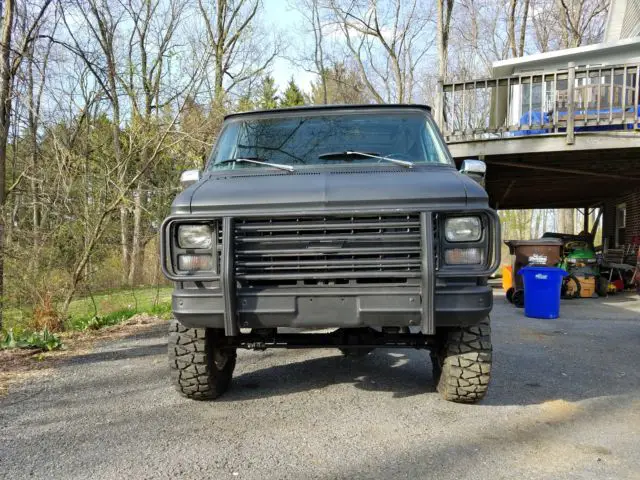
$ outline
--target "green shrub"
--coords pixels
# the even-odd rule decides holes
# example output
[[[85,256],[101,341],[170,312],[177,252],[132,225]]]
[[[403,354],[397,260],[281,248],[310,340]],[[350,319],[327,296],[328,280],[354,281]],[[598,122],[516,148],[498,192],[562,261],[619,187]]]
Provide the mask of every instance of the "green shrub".
[[[14,333],[13,329],[9,329],[6,333],[3,338],[0,338],[0,350],[11,349],[15,348],[32,349],[46,351],[50,351],[59,349],[63,347],[63,343],[59,337],[51,333],[46,328],[39,332],[30,332]]]
[[[73,301],[70,309],[69,316],[60,327],[67,331],[76,331],[95,330],[119,324],[128,320],[136,314],[145,313],[167,319],[171,317],[170,289],[145,287],[137,290],[125,289],[100,293],[91,297],[85,297]],[[36,316],[33,311],[15,309],[7,311],[5,326],[6,330],[0,332],[0,350],[14,348],[40,349],[45,351],[54,350],[62,347],[62,343],[49,326],[52,322],[41,320],[55,317],[47,312],[54,311],[52,307]]]
[[[115,311],[104,315],[80,317],[72,318],[69,322],[70,329],[75,330],[81,330],[81,331],[89,329],[97,330],[106,327],[115,325],[127,320],[139,312],[133,308],[126,308],[121,310]]]

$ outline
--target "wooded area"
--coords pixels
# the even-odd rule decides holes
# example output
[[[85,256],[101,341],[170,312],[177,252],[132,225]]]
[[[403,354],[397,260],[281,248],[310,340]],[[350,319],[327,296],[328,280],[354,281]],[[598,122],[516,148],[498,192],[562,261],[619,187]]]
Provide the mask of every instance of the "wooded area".
[[[487,73],[493,60],[596,42],[602,35],[607,2],[603,0],[290,0],[290,10],[301,19],[296,31],[286,31],[265,21],[271,0],[3,0],[0,47],[0,280],[3,310],[44,311],[57,318],[66,318],[72,298],[90,292],[162,282],[157,256],[157,231],[178,188],[179,171],[203,167],[225,113],[302,104],[400,102],[433,103],[438,77],[466,79]],[[313,72],[315,79],[311,85],[300,85],[293,76],[287,85],[276,85],[272,73],[276,58],[287,59],[293,71]],[[516,226],[531,220],[526,211],[504,219]]]

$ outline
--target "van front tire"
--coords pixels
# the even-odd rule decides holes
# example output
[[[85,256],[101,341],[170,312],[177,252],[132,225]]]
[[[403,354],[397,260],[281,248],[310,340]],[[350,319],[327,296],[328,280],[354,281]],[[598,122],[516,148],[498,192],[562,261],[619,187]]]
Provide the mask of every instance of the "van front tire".
[[[212,400],[223,394],[229,387],[236,362],[236,349],[226,349],[220,348],[218,340],[220,335],[224,336],[224,331],[219,329],[187,328],[174,319],[170,323],[168,343],[168,352],[172,383],[183,396],[196,400]]]
[[[489,386],[492,363],[492,355],[491,332],[489,318],[475,326],[459,328],[451,328],[439,333],[440,340],[432,356],[434,380],[438,391],[445,400],[460,403],[474,403],[480,401],[486,394]]]

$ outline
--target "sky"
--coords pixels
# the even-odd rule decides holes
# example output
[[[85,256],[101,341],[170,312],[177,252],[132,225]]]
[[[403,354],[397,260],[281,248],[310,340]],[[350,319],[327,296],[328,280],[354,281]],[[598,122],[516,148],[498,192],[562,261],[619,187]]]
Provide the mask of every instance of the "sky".
[[[303,24],[304,20],[300,14],[294,9],[290,8],[288,0],[264,0],[264,18],[266,24],[274,26],[277,31],[283,32],[284,36],[284,47],[283,56],[295,56],[295,52],[291,45],[300,45],[305,39],[305,35],[303,31]],[[271,69],[271,73],[280,90],[283,91],[292,75],[298,85],[306,92],[310,92],[310,84],[317,77],[313,74],[305,71],[285,58],[278,57],[275,61]]]

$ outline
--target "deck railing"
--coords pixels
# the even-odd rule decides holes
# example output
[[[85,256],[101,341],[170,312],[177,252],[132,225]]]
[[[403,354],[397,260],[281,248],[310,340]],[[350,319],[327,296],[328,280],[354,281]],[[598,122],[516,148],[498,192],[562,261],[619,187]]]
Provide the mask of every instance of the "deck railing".
[[[436,109],[438,122],[447,141],[451,143],[525,136],[563,134],[569,144],[574,143],[576,132],[591,132],[617,130],[640,130],[640,63],[609,66],[577,67],[570,62],[566,69],[553,72],[522,74],[499,78],[490,78],[440,84],[440,93]]]

